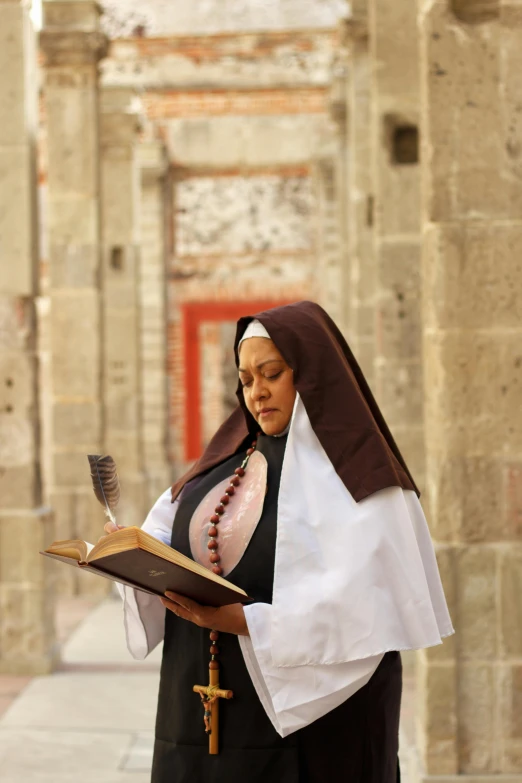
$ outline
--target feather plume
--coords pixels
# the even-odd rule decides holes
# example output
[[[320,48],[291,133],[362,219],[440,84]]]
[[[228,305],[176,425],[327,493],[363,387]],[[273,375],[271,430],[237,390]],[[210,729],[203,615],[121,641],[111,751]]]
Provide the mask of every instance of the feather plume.
[[[120,485],[115,463],[113,458],[108,455],[104,456],[98,455],[88,455],[94,492],[96,497],[105,510],[105,514],[112,523],[116,524],[114,512],[120,498]]]

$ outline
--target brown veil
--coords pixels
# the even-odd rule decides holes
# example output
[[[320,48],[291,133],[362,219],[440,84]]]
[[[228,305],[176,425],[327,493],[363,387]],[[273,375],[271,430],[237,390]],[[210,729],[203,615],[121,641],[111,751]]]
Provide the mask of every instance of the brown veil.
[[[337,473],[356,502],[384,488],[395,486],[419,492],[373,396],[358,364],[339,329],[325,311],[317,303],[302,301],[241,318],[238,322],[235,343],[236,364],[239,364],[238,345],[250,321],[257,319],[262,323],[294,373],[294,384],[302,400],[313,429]],[[184,485],[190,480],[230,457],[251,440],[259,427],[244,405],[242,389],[238,382],[238,406],[215,434],[201,458],[172,488],[172,500],[176,498]]]

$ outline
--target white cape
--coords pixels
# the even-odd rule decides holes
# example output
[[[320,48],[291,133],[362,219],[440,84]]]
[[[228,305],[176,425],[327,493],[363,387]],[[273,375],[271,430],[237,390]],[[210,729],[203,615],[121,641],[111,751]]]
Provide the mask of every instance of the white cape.
[[[386,488],[356,503],[337,474],[312,428],[303,403],[298,394],[285,452],[279,496],[274,588],[270,622],[272,660],[277,667],[348,662],[394,650],[418,649],[439,644],[443,637],[453,632],[427,524],[416,494],[397,487]],[[255,605],[246,609],[249,616],[258,611]]]
[[[270,720],[282,737],[302,728],[341,704],[369,680],[387,651],[418,649],[441,643],[442,638],[453,632],[426,520],[416,494],[393,486],[356,503],[339,478],[313,430],[303,404],[297,394],[283,464],[279,497],[273,604],[256,603],[244,608],[250,636],[238,638],[251,679]],[[159,642],[163,635],[164,609],[157,599],[125,588],[125,619],[129,649],[135,657],[142,658]],[[172,507],[168,490],[152,509],[144,525],[146,531],[164,540],[169,539],[177,503]]]

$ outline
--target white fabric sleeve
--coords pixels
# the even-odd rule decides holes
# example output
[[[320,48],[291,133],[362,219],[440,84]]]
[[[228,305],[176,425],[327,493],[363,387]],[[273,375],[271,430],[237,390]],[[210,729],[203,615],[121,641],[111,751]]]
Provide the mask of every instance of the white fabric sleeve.
[[[329,665],[313,665],[290,667],[278,667],[273,665],[270,646],[271,626],[271,606],[262,602],[244,608],[250,636],[239,636],[239,642],[247,668],[259,698],[276,731],[284,737],[308,725],[340,705],[368,682],[381,661],[383,654],[348,663]]]
[[[126,636],[127,646],[133,658],[143,660],[162,640],[164,635],[165,609],[158,597],[118,584],[118,589],[123,600],[124,621]],[[173,522],[180,501],[171,502],[171,490],[170,488],[161,495],[152,508],[142,526],[143,530],[166,544],[170,544]]]

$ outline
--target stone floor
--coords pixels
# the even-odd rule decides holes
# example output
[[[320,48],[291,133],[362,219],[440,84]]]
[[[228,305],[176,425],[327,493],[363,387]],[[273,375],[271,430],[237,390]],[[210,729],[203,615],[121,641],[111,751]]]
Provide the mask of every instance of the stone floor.
[[[149,783],[154,719],[159,675],[160,649],[147,662],[137,662],[130,658],[125,646],[120,599],[109,599],[89,612],[77,626],[63,648],[63,663],[61,669],[49,677],[25,678],[0,678],[0,711],[5,706],[0,721],[0,776],[2,783],[86,783]]]
[[[149,783],[152,754],[153,730],[161,653],[159,648],[147,661],[137,662],[130,658],[125,646],[120,599],[108,599],[96,607],[92,605],[61,607],[60,632],[73,631],[63,647],[63,662],[60,670],[48,677],[26,678],[0,677],[0,780],[5,783]],[[405,690],[402,746],[405,783],[415,783],[408,770],[412,769],[410,741],[413,710],[411,661],[405,659]]]

